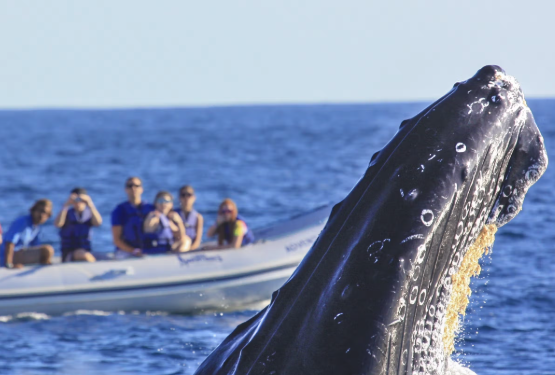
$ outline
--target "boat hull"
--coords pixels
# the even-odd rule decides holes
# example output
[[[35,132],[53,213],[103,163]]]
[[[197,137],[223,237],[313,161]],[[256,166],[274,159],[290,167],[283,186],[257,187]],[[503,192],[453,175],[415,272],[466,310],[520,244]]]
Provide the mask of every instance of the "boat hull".
[[[11,315],[28,312],[34,312],[55,315],[81,310],[121,311],[132,312],[160,311],[172,313],[200,313],[216,311],[230,311],[261,307],[270,299],[272,292],[279,288],[292,274],[323,228],[331,207],[325,207],[308,214],[258,231],[256,243],[239,249],[189,252],[123,260],[108,260],[91,263],[67,263],[48,266],[32,266],[17,270],[0,269],[0,315]]]

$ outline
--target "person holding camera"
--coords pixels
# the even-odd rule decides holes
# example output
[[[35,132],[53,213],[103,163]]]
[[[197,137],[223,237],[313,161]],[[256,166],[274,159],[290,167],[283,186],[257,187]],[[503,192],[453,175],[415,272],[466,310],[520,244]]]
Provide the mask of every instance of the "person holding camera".
[[[84,188],[76,188],[72,190],[68,199],[54,221],[54,225],[60,229],[62,262],[81,261],[93,262],[97,260],[91,253],[91,228],[100,226],[102,222],[102,218],[95,206],[91,198]]]

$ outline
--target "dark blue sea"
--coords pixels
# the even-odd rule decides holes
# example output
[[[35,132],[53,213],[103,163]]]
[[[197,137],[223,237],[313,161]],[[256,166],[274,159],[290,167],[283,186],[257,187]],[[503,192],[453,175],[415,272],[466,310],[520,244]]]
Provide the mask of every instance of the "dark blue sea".
[[[207,225],[213,222],[218,204],[222,198],[231,197],[252,226],[262,226],[343,198],[364,172],[372,155],[393,136],[402,120],[414,116],[430,103],[350,105],[233,107],[122,110],[49,110],[0,112],[0,221],[5,231],[14,218],[27,212],[34,200],[45,197],[53,200],[57,213],[73,187],[82,186],[88,190],[104,219],[104,224],[94,231],[93,244],[95,251],[111,251],[110,211],[126,199],[123,186],[127,176],[137,175],[143,179],[146,199],[152,201],[158,189],[174,192],[183,184],[193,184],[197,193],[197,210],[204,214]],[[498,232],[492,255],[484,260],[482,276],[473,283],[473,293],[455,358],[479,374],[555,374],[555,205],[553,195],[555,169],[549,169],[529,191],[521,214]],[[198,365],[235,326],[253,315],[256,311],[190,316],[153,313],[83,312],[51,317],[39,314],[0,317],[0,374],[192,374]],[[551,158],[555,156],[555,100],[529,100]],[[44,227],[43,239],[59,249],[59,241],[51,219]]]

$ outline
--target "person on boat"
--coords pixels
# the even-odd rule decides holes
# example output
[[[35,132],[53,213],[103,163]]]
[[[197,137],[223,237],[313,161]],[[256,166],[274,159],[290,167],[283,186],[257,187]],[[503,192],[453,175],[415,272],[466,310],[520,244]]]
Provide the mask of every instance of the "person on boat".
[[[207,234],[209,237],[218,236],[218,245],[214,246],[204,247],[204,249],[215,249],[238,248],[254,242],[254,235],[243,218],[238,213],[237,207],[234,201],[226,197],[222,202],[219,207],[216,223],[209,228]]]
[[[154,210],[154,206],[142,200],[143,187],[141,179],[137,177],[131,177],[126,180],[125,187],[125,191],[129,200],[120,204],[112,211],[111,220],[113,240],[116,247],[115,255],[117,259],[123,259],[131,256],[142,257],[143,239],[143,224],[144,220],[149,213]]]
[[[192,242],[190,250],[194,250],[199,247],[202,239],[203,229],[203,216],[193,208],[196,198],[194,190],[190,185],[185,185],[179,189],[180,208],[174,209],[180,216],[184,224],[186,235],[190,238]]]
[[[91,227],[96,227],[101,225],[102,219],[91,198],[84,188],[73,188],[68,199],[54,221],[54,225],[60,229],[62,262],[79,261],[93,262],[97,260],[91,253],[91,244],[90,235]]]
[[[144,240],[143,254],[159,254],[172,251],[177,252],[184,252],[190,250],[191,244],[191,239],[187,236],[183,222],[180,215],[172,210],[173,206],[173,197],[168,191],[160,191],[155,198],[155,210],[149,213],[144,221]]]
[[[47,199],[40,199],[34,203],[30,210],[30,214],[17,218],[11,225],[5,235],[4,242],[0,248],[0,265],[9,268],[21,268],[25,264],[32,264],[36,263],[45,264],[51,264],[51,260],[54,253],[54,248],[50,245],[40,243],[40,239],[41,225],[45,223],[52,214],[52,202]]]

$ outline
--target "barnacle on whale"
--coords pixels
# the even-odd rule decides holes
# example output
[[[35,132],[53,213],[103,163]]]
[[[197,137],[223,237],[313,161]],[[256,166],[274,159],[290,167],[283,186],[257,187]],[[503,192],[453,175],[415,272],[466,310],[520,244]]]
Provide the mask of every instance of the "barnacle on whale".
[[[469,298],[472,293],[470,286],[471,277],[480,275],[481,268],[479,261],[484,254],[488,254],[494,242],[497,228],[494,224],[489,224],[484,226],[474,243],[469,247],[464,256],[457,272],[451,276],[452,280],[452,289],[450,299],[446,311],[445,322],[443,336],[443,343],[445,354],[450,355],[454,350],[454,340],[460,328],[460,320],[459,315],[465,315],[466,309],[469,302]]]

